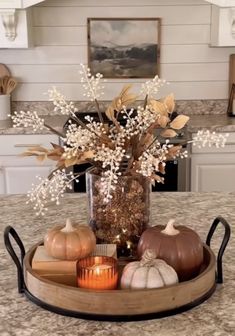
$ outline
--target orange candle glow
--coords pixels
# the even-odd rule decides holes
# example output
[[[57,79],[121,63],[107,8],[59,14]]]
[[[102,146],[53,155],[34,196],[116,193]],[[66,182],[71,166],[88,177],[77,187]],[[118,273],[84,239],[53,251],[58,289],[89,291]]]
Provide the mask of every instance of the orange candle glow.
[[[77,264],[77,278],[78,286],[83,288],[94,289],[114,289],[117,287],[118,275],[117,267],[117,263],[116,259],[110,257],[104,256],[92,256],[79,260]]]

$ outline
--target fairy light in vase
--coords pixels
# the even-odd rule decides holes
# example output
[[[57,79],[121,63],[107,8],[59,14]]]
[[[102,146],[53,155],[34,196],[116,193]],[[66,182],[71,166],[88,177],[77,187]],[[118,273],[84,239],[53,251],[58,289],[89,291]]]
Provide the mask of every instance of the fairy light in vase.
[[[121,242],[120,238],[120,234],[119,234],[115,236],[114,242],[120,243]]]
[[[128,251],[129,250],[131,250],[132,246],[132,242],[131,241],[127,241],[126,243]]]

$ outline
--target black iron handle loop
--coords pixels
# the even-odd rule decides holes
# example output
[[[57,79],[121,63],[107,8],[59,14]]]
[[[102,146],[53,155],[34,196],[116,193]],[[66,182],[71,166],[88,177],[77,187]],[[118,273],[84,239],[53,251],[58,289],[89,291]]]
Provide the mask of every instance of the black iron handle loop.
[[[219,223],[220,223],[224,226],[225,230],[224,236],[218,253],[217,258],[217,283],[223,283],[223,275],[222,260],[223,254],[230,238],[231,233],[231,229],[228,223],[223,217],[219,216],[217,217],[216,217],[211,226],[206,239],[206,243],[210,248],[211,239]]]
[[[7,226],[4,231],[4,240],[5,246],[8,252],[12,258],[17,268],[18,282],[18,292],[20,293],[24,292],[25,285],[24,284],[23,265],[23,261],[25,254],[25,249],[23,244],[20,238],[14,228],[10,226]],[[13,237],[20,249],[21,255],[21,260],[18,258],[12,246],[10,239],[10,235]]]

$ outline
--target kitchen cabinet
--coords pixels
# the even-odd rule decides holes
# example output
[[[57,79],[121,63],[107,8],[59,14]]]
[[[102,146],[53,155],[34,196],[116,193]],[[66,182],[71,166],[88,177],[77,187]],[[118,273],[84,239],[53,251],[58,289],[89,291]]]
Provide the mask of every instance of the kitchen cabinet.
[[[228,192],[235,191],[235,133],[230,133],[228,138],[227,143],[224,148],[217,148],[213,147],[209,148],[202,148],[192,147],[191,164],[191,191],[207,192],[214,191],[223,191]]]
[[[212,4],[211,9],[211,28],[210,45],[217,47],[230,47],[235,46],[235,4],[234,0],[205,0]]]
[[[27,48],[32,46],[32,24],[30,7],[36,4],[45,1],[43,0],[1,0],[0,3],[0,48]]]
[[[55,135],[0,135],[0,194],[25,194],[31,189],[32,183],[37,182],[36,177],[38,175],[42,177],[46,177],[55,165],[54,161],[47,160],[41,163],[34,157],[23,157],[19,155],[28,148],[40,145],[48,148],[51,142],[58,144],[60,139]]]

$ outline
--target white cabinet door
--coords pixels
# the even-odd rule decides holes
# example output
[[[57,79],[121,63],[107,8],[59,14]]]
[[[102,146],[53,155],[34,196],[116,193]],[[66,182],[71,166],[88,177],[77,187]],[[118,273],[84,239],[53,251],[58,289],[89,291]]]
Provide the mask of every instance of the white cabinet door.
[[[52,167],[48,166],[42,167],[34,166],[30,166],[28,167],[5,167],[4,171],[5,179],[5,193],[8,194],[24,194],[31,190],[33,182],[35,184],[39,183],[37,182],[36,176],[46,177],[52,169]]]
[[[204,192],[217,191],[223,191],[228,192],[235,191],[235,153],[227,154],[218,153],[216,154],[210,154],[196,154],[192,155],[191,160],[191,190],[194,191]]]
[[[4,173],[4,169],[1,165],[0,167],[0,195],[3,194],[5,194],[5,184]]]
[[[19,155],[28,148],[36,146],[51,147],[50,142],[59,144],[59,138],[54,135],[0,135],[0,194],[24,194],[31,190],[32,183],[38,183],[36,176],[46,177],[54,168],[56,164],[56,161],[47,160],[41,163],[34,157],[23,157]]]

